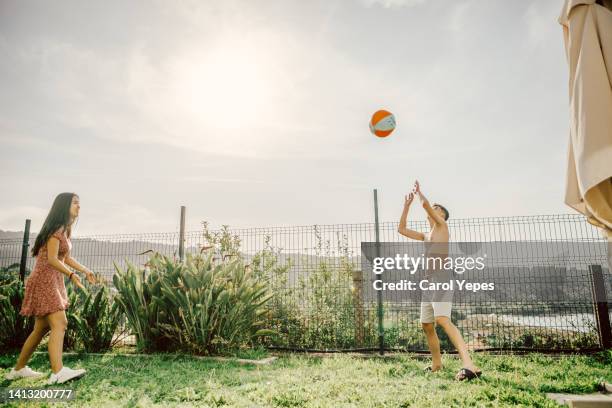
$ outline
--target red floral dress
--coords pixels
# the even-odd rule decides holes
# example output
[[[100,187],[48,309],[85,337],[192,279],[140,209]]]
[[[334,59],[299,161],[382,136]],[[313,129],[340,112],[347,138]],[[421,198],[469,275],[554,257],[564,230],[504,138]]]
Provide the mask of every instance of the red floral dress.
[[[47,245],[45,244],[40,249],[36,261],[34,269],[25,282],[25,292],[20,314],[27,316],[42,316],[62,310],[66,310],[69,305],[64,279],[65,275],[56,269],[48,263]],[[72,244],[61,228],[52,235],[60,241],[58,255],[58,259],[63,262],[69,256]]]

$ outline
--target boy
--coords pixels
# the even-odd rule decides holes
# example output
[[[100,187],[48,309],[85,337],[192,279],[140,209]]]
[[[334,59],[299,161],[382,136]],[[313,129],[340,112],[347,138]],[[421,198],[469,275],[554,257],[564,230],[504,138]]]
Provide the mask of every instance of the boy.
[[[462,361],[463,367],[456,375],[457,380],[469,380],[480,376],[481,372],[473,363],[461,334],[450,318],[452,305],[450,301],[442,302],[422,299],[420,320],[427,339],[428,346],[432,356],[432,365],[425,370],[434,372],[442,369],[442,364],[439,340],[436,333],[434,323],[442,327],[457,350]],[[415,240],[437,243],[448,244],[449,240],[449,230],[446,222],[449,217],[449,212],[440,204],[431,205],[422,193],[418,181],[416,181],[414,188],[405,199],[404,206],[399,225],[398,232],[402,235]],[[408,212],[415,195],[418,195],[427,214],[427,219],[432,230],[426,234],[406,228],[406,223]]]

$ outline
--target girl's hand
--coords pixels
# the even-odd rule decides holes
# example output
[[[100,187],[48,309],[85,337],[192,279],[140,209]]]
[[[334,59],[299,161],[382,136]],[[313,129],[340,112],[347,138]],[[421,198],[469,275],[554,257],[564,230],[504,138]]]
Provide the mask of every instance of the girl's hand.
[[[96,282],[96,278],[93,272],[89,271],[88,271],[85,273],[87,281],[91,284],[95,284]]]
[[[74,284],[78,287],[83,290],[85,290],[85,288],[81,282],[80,278],[79,277],[76,273],[73,273],[70,280]]]

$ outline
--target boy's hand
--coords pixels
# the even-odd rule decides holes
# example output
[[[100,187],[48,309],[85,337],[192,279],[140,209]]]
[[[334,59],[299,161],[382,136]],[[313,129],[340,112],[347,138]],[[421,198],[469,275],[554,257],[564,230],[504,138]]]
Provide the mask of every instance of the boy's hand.
[[[422,194],[420,189],[420,185],[418,181],[419,180],[415,180],[414,188],[414,192],[420,195],[421,194]]]
[[[412,202],[414,199],[414,192],[410,192],[409,194],[405,196],[405,206],[409,206]]]
[[[420,185],[418,181],[419,180],[415,181],[414,190],[417,195],[418,193],[419,198],[423,204],[424,206],[427,201],[426,197],[425,197],[420,189]]]

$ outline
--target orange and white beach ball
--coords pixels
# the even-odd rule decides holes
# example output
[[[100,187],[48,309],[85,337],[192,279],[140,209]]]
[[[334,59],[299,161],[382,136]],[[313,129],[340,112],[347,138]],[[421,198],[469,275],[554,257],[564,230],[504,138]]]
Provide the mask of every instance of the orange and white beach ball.
[[[395,118],[393,114],[385,110],[379,110],[374,113],[369,124],[370,129],[373,134],[379,137],[386,137],[392,133],[396,126]]]

